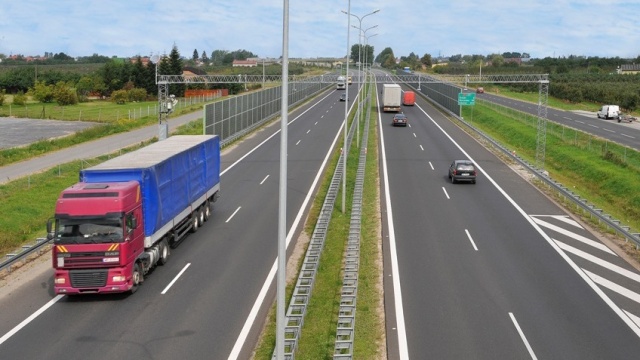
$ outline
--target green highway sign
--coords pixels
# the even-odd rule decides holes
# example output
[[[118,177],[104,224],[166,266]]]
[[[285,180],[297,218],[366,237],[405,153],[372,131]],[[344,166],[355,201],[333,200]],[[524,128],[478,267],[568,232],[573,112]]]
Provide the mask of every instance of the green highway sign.
[[[467,105],[475,105],[475,93],[458,93],[458,104],[462,106]]]

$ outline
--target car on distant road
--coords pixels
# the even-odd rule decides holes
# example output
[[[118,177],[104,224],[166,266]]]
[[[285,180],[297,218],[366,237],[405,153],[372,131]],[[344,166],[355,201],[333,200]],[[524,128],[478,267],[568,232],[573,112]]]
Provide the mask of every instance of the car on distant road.
[[[342,93],[340,97],[340,101],[348,101],[348,99],[346,93]]]
[[[476,93],[480,94],[483,93],[484,93],[484,89],[483,87],[479,87],[476,89]]]
[[[469,181],[474,184],[476,183],[477,172],[475,164],[469,160],[454,160],[451,164],[448,171],[448,177],[452,183],[456,183],[458,181]]]
[[[398,113],[393,116],[392,126],[407,126],[408,119],[406,115],[403,113]]]

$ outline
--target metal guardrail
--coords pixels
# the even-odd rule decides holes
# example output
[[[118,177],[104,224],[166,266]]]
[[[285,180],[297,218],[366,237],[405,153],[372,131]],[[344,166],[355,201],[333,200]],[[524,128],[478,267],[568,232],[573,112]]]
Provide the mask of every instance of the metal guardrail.
[[[51,242],[45,238],[37,238],[33,244],[29,245],[25,245],[21,247],[20,251],[9,253],[5,255],[5,260],[0,263],[0,273],[6,270],[9,273],[11,273],[14,265],[21,261],[26,260],[29,255],[36,253],[40,255],[43,247]]]
[[[371,110],[369,103],[371,97],[367,97],[364,103],[367,108],[367,114],[365,119],[358,166],[355,183],[352,203],[349,234],[345,254],[343,277],[334,351],[333,359],[353,359],[353,343],[355,335],[355,324],[360,258],[360,249],[362,208],[369,127],[369,118]]]
[[[636,249],[640,249],[640,233],[632,232],[630,226],[623,225],[620,220],[614,219],[611,215],[604,213],[602,209],[597,208],[586,199],[574,193],[570,189],[558,182],[550,178],[547,173],[514,154],[501,144],[463,119],[464,118],[457,117],[463,124],[504,153],[513,160],[517,162],[540,180],[558,192],[588,213],[593,216],[620,235],[624,236],[627,241],[631,240],[635,243]],[[517,110],[525,116],[529,114]]]

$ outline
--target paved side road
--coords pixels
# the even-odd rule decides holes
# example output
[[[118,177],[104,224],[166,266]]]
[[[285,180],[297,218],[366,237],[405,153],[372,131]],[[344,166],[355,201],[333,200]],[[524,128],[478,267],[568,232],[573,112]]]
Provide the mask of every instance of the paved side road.
[[[128,132],[114,135],[54,152],[35,158],[17,163],[8,165],[0,168],[0,185],[32,174],[41,172],[61,164],[76,160],[91,158],[114,152],[127,147],[158,136],[159,131],[158,124]],[[179,126],[198,119],[202,117],[202,111],[192,113],[168,119],[169,131],[176,129]],[[42,130],[38,129],[39,139],[44,138]],[[6,134],[2,136],[12,136]],[[53,137],[61,136],[60,134]]]
[[[21,146],[25,146],[37,141],[67,136],[84,129],[98,125],[97,123],[78,121],[66,121],[50,120],[0,117],[0,149],[7,149]]]

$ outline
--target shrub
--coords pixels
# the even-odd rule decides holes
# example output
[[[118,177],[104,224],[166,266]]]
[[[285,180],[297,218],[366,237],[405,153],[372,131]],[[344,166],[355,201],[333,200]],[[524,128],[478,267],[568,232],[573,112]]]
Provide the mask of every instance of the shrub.
[[[14,96],[13,100],[13,104],[16,105],[25,105],[27,101],[27,96],[21,91],[20,91]]]

